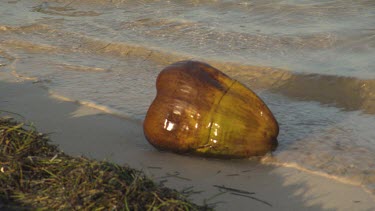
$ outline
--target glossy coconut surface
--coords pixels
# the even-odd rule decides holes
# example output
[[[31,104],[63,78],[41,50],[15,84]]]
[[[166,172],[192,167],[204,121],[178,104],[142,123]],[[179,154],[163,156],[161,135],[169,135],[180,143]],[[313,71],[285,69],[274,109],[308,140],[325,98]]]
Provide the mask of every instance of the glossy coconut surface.
[[[177,152],[189,152],[218,157],[246,157],[262,155],[275,149],[277,145],[278,124],[271,112],[261,99],[252,91],[237,81],[232,79],[223,73],[207,64],[195,61],[183,61],[172,64],[161,71],[156,81],[157,95],[147,113],[144,123],[144,132],[148,141],[157,148]]]

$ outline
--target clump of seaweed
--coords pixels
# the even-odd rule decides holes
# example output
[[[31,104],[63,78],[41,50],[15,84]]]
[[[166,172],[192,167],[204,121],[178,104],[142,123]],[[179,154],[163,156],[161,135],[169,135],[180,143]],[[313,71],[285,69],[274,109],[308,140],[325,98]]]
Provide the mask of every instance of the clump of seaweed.
[[[199,206],[188,201],[185,196],[173,190],[157,185],[138,170],[108,162],[92,160],[84,157],[72,157],[62,152],[55,146],[50,144],[47,136],[36,131],[32,126],[15,122],[14,120],[0,117],[0,206],[14,206],[25,209],[58,210],[173,210],[207,210],[211,208],[204,206]]]

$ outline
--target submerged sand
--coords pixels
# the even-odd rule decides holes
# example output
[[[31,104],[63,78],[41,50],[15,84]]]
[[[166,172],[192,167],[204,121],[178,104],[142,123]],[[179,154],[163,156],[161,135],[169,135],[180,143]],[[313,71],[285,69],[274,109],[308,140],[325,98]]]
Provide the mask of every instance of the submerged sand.
[[[161,152],[150,146],[144,137],[142,129],[142,123],[132,120],[107,114],[99,110],[88,106],[62,100],[55,97],[37,83],[27,82],[17,82],[4,74],[0,74],[0,108],[2,115],[12,112],[19,114],[21,120],[27,120],[34,123],[41,132],[49,133],[53,143],[58,145],[66,153],[74,156],[83,155],[100,160],[107,160],[122,164],[127,164],[135,168],[143,170],[146,174],[155,180],[163,183],[167,186],[179,190],[193,190],[197,192],[190,197],[196,203],[215,203],[217,210],[346,210],[375,210],[375,198],[360,187],[290,168],[265,165],[253,160],[225,160],[211,159]],[[239,195],[232,191],[221,191],[217,186],[223,186],[255,193],[250,195],[256,199]]]

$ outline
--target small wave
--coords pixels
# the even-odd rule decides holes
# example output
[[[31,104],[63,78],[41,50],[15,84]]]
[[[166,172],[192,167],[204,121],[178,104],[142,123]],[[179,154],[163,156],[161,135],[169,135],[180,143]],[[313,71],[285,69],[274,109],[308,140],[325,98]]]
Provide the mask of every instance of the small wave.
[[[48,91],[50,96],[51,97],[58,100],[68,102],[72,102],[77,104],[86,106],[103,112],[104,113],[110,114],[116,116],[120,118],[126,119],[126,120],[134,122],[138,124],[142,124],[142,121],[129,117],[128,115],[121,111],[110,107],[108,106],[102,105],[92,101],[78,100],[72,99],[65,96],[59,94],[53,91],[50,90]]]
[[[77,11],[69,6],[73,1],[69,3],[59,7],[53,6],[51,6],[48,2],[44,2],[41,4],[34,7],[33,7],[32,11],[34,12],[38,12],[50,15],[68,16],[73,17],[92,16],[98,16],[102,14],[94,11]]]
[[[29,32],[33,31],[42,30],[48,29],[48,26],[43,24],[35,23],[37,24],[33,24],[22,26],[14,26],[4,25],[0,25],[0,32]]]
[[[11,62],[15,60],[16,59],[1,49],[0,50],[0,67],[5,66],[6,66],[11,63]]]
[[[108,72],[111,70],[102,68],[97,67],[93,67],[80,65],[62,64],[54,64],[55,66],[64,70],[76,71],[81,72]]]
[[[310,74],[291,74],[286,77],[282,77],[273,84],[270,90],[287,96],[302,100],[311,100],[320,102],[320,103],[332,105],[349,111],[356,110],[362,110],[366,113],[371,114],[375,114],[375,80],[373,79],[366,80],[349,77],[344,77],[328,75]]]
[[[365,191],[375,198],[375,189],[368,188],[366,185],[361,182],[352,180],[344,177],[341,177],[330,174],[324,172],[311,170],[300,165],[299,164],[290,162],[291,163],[282,162],[278,162],[274,157],[273,159],[270,155],[266,156],[261,159],[261,163],[266,165],[270,165],[283,167],[296,169],[304,172],[322,177],[337,181],[341,183],[360,187]]]
[[[311,74],[307,74],[297,73],[283,69],[271,67],[250,65],[237,62],[231,62],[210,57],[206,58],[198,57],[194,55],[165,49],[157,47],[134,44],[129,42],[117,42],[100,39],[74,32],[67,32],[63,30],[43,28],[47,32],[58,33],[64,36],[67,43],[54,43],[54,36],[49,37],[48,33],[43,35],[42,41],[47,43],[39,43],[13,39],[1,42],[4,46],[21,48],[28,51],[36,51],[45,53],[70,52],[80,52],[84,54],[94,54],[106,56],[110,56],[130,58],[140,58],[145,61],[150,61],[155,64],[161,66],[166,66],[172,63],[182,60],[197,59],[208,63],[219,69],[253,89],[267,89],[298,100],[309,100],[331,105],[348,110],[361,110],[369,114],[375,114],[375,79],[363,79],[333,75]],[[87,67],[63,65],[61,67],[77,71],[105,71],[105,70]],[[76,47],[69,43],[70,40],[79,41],[73,44],[80,47]]]
[[[315,50],[319,50],[331,48],[337,44],[338,38],[331,33],[323,32],[308,34],[289,35],[287,34],[284,35],[271,33],[263,33],[259,31],[254,31],[253,33],[249,33],[249,31],[241,32],[241,30],[227,29],[221,29],[221,27],[211,26],[207,26],[207,24],[190,20],[178,19],[161,19],[143,18],[133,21],[122,22],[113,26],[115,26],[117,30],[131,30],[140,35],[148,37],[151,39],[160,38],[166,39],[167,38],[174,41],[187,42],[191,45],[196,45],[197,49],[203,40],[206,47],[208,43],[212,49],[228,49],[240,51],[246,50],[257,51],[277,52],[281,54],[287,49],[302,50],[300,49]],[[244,28],[244,25],[240,25],[239,28]]]
[[[58,51],[62,51],[64,49],[58,48],[58,47],[46,44],[35,43],[23,40],[18,40],[14,39],[12,40],[8,40],[1,42],[0,43],[1,44],[4,46],[10,47],[14,48],[14,47],[18,48],[22,48],[24,50],[32,52],[41,52],[50,53]]]

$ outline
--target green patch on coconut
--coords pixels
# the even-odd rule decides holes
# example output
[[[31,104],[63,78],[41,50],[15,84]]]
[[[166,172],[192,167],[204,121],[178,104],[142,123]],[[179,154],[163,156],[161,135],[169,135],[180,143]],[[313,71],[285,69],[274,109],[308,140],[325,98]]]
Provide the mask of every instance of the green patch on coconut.
[[[32,126],[16,122],[12,119],[0,117],[0,207],[45,210],[211,210],[206,206],[199,206],[188,201],[185,195],[178,192],[156,184],[139,171],[134,169],[103,161],[98,161],[82,157],[72,157],[62,152],[55,146],[50,144],[47,136],[36,131]]]

